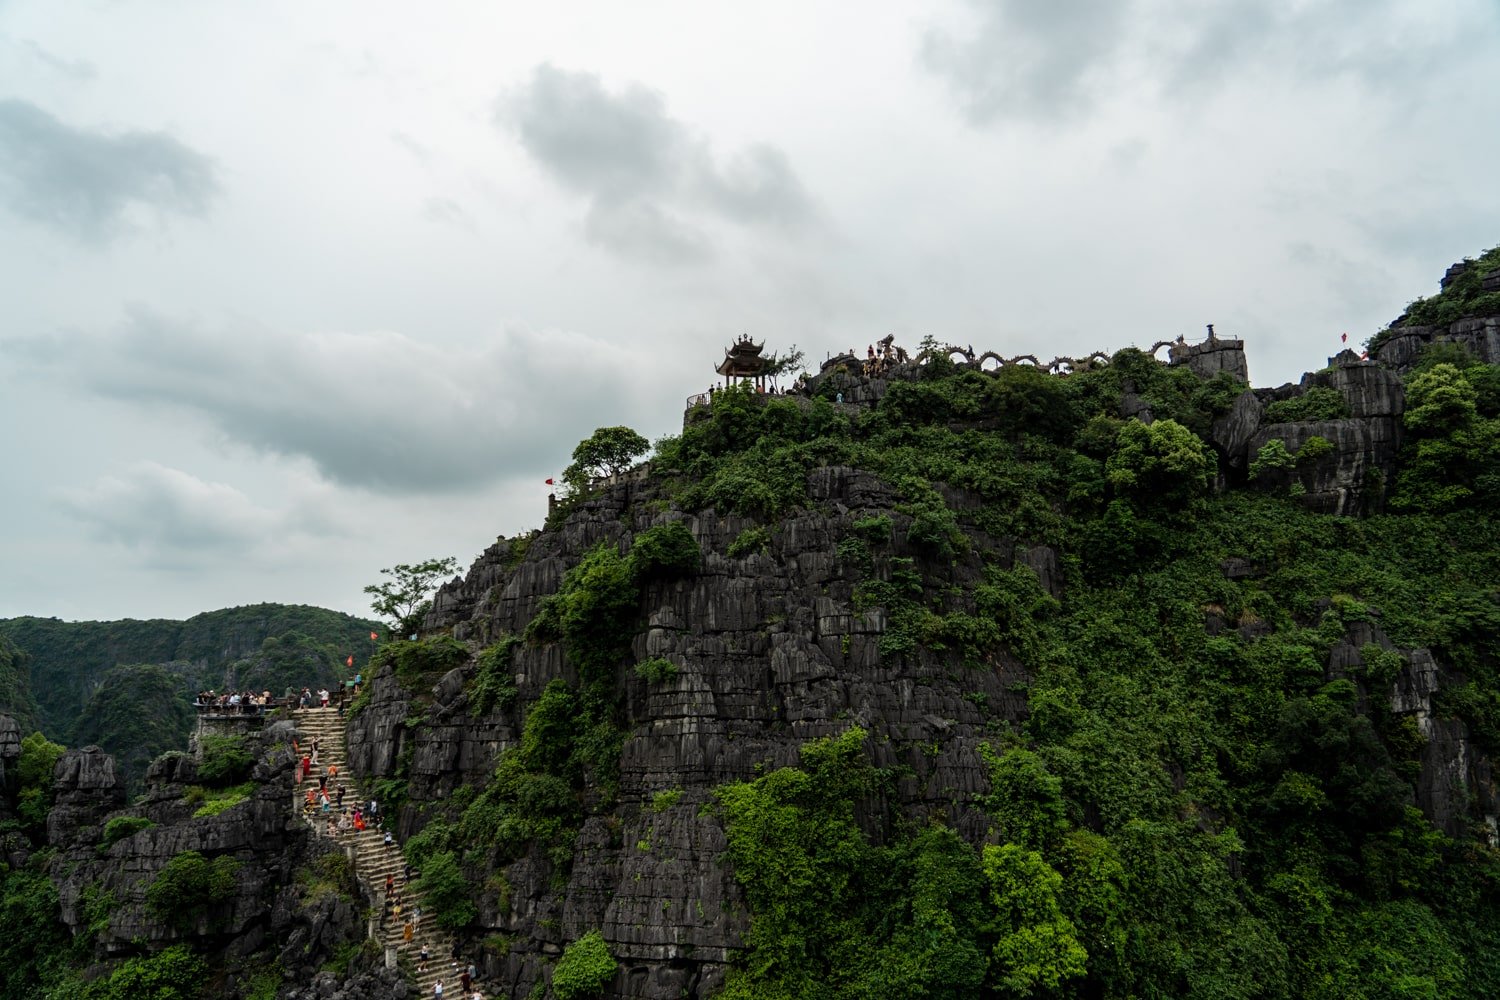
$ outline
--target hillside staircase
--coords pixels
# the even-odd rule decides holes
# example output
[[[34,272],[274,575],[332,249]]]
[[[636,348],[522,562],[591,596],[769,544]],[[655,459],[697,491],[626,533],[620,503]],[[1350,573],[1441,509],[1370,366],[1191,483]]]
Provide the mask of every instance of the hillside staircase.
[[[383,833],[372,824],[363,831],[340,832],[333,838],[351,859],[354,873],[374,906],[369,935],[380,942],[388,955],[397,954],[409,981],[416,987],[416,998],[432,997],[435,982],[443,980],[445,998],[469,997],[460,990],[459,969],[452,958],[453,938],[441,930],[419,894],[404,880],[404,859],[398,842],[386,848]],[[295,709],[291,716],[299,733],[299,747],[307,753],[315,737],[319,744],[318,764],[296,789],[293,809],[301,817],[307,789],[318,789],[318,775],[334,765],[338,777],[330,785],[330,799],[340,783],[346,788],[344,804],[351,811],[361,798],[348,773],[343,720],[335,708]],[[398,919],[385,911],[386,878],[390,875],[402,897],[402,914]],[[327,838],[327,816],[339,817],[337,811],[326,814],[315,810],[309,821],[315,835]],[[421,913],[410,942],[404,941],[404,925],[420,907]],[[418,971],[419,950],[425,945],[430,953],[426,972]]]

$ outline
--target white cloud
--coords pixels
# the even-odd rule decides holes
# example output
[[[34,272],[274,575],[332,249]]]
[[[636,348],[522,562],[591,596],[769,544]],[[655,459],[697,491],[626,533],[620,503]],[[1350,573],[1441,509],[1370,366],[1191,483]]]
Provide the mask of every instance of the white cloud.
[[[135,462],[118,474],[102,476],[90,486],[59,490],[58,499],[65,512],[85,524],[95,540],[132,550],[145,565],[163,569],[184,569],[223,565],[227,559],[259,561],[313,535],[325,536],[336,531],[336,521],[308,499],[280,508],[259,505],[239,489],[225,483],[205,481],[187,472],[151,461]]]

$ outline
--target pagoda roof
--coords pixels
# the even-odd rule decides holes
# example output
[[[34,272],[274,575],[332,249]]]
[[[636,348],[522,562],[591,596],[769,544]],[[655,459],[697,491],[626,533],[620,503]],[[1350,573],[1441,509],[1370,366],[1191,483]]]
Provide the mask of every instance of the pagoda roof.
[[[731,347],[726,349],[724,359],[715,369],[718,373],[727,377],[751,377],[761,374],[764,369],[769,366],[771,360],[763,356],[764,343],[756,343],[747,335],[739,338]]]

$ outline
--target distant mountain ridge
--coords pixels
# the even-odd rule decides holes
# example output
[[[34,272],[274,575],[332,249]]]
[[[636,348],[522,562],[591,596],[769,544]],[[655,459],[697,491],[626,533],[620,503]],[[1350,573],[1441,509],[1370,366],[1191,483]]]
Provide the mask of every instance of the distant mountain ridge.
[[[151,759],[165,750],[184,747],[191,722],[190,695],[201,688],[270,690],[279,697],[289,687],[334,683],[363,667],[371,652],[370,632],[381,629],[376,622],[313,606],[263,603],[201,613],[185,620],[168,619],[66,622],[56,618],[22,617],[0,620],[0,710],[42,730],[50,739],[72,746],[96,743],[117,756],[135,785]],[[355,657],[352,670],[345,665],[349,656]]]

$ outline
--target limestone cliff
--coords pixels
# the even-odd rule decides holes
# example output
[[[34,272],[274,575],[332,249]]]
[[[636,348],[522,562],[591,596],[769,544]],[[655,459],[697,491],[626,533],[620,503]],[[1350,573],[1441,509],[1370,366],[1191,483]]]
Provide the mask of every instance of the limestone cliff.
[[[859,725],[872,763],[897,777],[887,795],[862,806],[861,823],[877,839],[900,825],[940,821],[973,845],[994,837],[992,818],[979,806],[991,784],[978,746],[1016,732],[1027,718],[1029,671],[1004,645],[988,649],[978,670],[956,647],[935,642],[895,652],[890,609],[860,599],[861,582],[905,564],[916,568],[916,602],[974,615],[973,594],[987,567],[1027,567],[1051,597],[1066,595],[1069,562],[1052,544],[987,532],[976,493],[937,484],[957,531],[951,554],[937,557],[915,537],[913,513],[893,484],[868,471],[834,463],[810,469],[799,508],[773,520],[675,505],[673,485],[656,474],[615,482],[576,502],[544,532],[519,540],[500,540],[437,595],[424,633],[453,635],[475,652],[502,641],[509,694],[502,705],[476,709],[477,660],[422,679],[381,668],[347,734],[354,772],[404,796],[397,831],[406,841],[443,816],[453,821],[521,740],[524,720],[553,680],[576,687],[584,680],[559,641],[542,638],[512,646],[576,567],[598,546],[624,553],[651,528],[680,521],[702,554],[698,571],[683,579],[650,582],[639,594],[629,660],[671,664],[661,675],[643,676],[621,662],[613,686],[625,719],[617,785],[587,784],[582,821],[568,852],[470,853],[463,861],[477,911],[465,938],[487,981],[519,997],[542,987],[564,946],[597,929],[620,965],[603,994],[612,998],[711,997],[746,946],[750,906],[726,859],[726,832],[713,806],[715,788],[797,763],[800,744]],[[1294,490],[1311,513],[1351,516],[1379,512],[1400,460],[1402,381],[1388,366],[1345,352],[1295,385],[1233,393],[1208,434],[1220,460],[1219,491],[1244,489],[1250,464],[1273,438],[1295,454],[1315,437],[1331,446],[1318,459],[1256,484],[1258,489]],[[1377,625],[1355,625],[1327,654],[1326,680],[1356,675],[1363,696],[1412,721],[1425,745],[1409,797],[1440,830],[1460,839],[1495,821],[1497,799],[1489,766],[1464,724],[1434,705],[1434,694],[1463,680],[1424,648],[1396,649]],[[922,379],[920,364],[906,364],[863,377],[847,362],[827,368],[790,401],[805,411],[820,397],[851,416],[876,408],[900,381]],[[1243,384],[1249,371],[1237,340],[1173,349],[1172,360],[1218,386]],[[1274,414],[1317,390],[1340,411],[1334,418],[1271,420]],[[1367,678],[1362,657],[1373,648],[1400,656],[1395,680]],[[1146,389],[1125,381],[1120,416],[1154,420]],[[875,521],[889,526],[878,545],[850,544]],[[1252,580],[1259,571],[1225,565],[1227,581]],[[1249,644],[1270,631],[1246,624],[1239,634]]]

